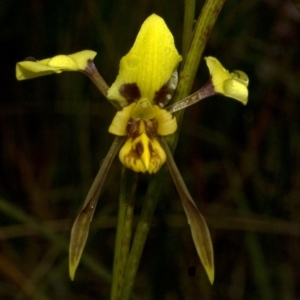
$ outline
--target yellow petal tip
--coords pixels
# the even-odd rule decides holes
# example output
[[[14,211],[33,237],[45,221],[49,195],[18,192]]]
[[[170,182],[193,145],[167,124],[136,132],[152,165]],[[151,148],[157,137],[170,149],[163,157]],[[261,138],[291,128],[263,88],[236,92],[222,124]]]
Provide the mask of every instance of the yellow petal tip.
[[[240,102],[246,106],[248,99],[248,89],[249,79],[247,75],[242,71],[236,71],[229,73],[215,57],[208,56],[210,57],[205,57],[206,62],[210,73],[213,86],[214,86],[215,92],[234,99]]]
[[[71,267],[69,269],[69,274],[71,281],[73,281],[75,276],[76,268],[75,266],[75,268]]]
[[[182,59],[175,46],[173,35],[162,18],[154,14],[153,14],[144,21],[133,45],[128,54],[121,59],[119,73],[115,81],[108,91],[107,99],[119,101],[122,106],[126,106],[126,98],[120,91],[123,85],[135,83],[138,87],[142,99],[143,98],[147,98],[151,102],[153,101],[155,94],[171,77],[178,64]]]
[[[83,71],[87,66],[89,60],[93,60],[97,53],[91,50],[85,50],[69,55],[59,55],[49,58],[38,61],[27,60],[20,62],[16,63],[16,76],[17,80],[21,80],[30,79],[37,77],[48,75],[54,73],[60,73],[64,71]]]
[[[206,268],[206,272],[209,280],[211,284],[212,286],[214,282],[215,271],[214,273],[214,268]]]

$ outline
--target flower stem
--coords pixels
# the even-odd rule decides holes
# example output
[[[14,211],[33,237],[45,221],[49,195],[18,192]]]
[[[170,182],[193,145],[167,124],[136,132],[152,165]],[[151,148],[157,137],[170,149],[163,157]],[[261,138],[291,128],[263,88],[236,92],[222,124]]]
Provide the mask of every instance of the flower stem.
[[[165,109],[171,113],[173,113],[183,109],[192,105],[208,97],[212,96],[216,94],[213,86],[211,80],[209,80],[203,87],[194,93],[183,99],[177,102],[176,102],[169,106],[165,108]]]
[[[144,202],[144,204],[134,238],[131,250],[129,254],[124,275],[124,280],[121,293],[119,299],[125,300],[129,300],[131,295],[142,253],[150,227],[152,218],[156,208],[161,192],[167,171],[166,167],[163,167],[150,182]],[[225,1],[226,0],[207,0],[203,7],[196,25],[188,52],[183,64],[179,79],[179,83],[175,94],[174,101],[175,102],[179,101],[187,96],[190,92],[197,69],[210,33],[221,9]],[[172,150],[174,150],[176,146],[178,138],[178,134],[174,134],[168,139],[172,146]],[[178,124],[180,124],[183,116],[183,110],[176,114]],[[189,37],[183,39],[185,42],[191,38]],[[190,5],[192,5],[193,1],[189,1]]]
[[[185,98],[190,93],[192,86],[198,67],[201,58],[209,37],[212,29],[216,21],[220,11],[222,7],[226,0],[206,0],[206,1],[201,11],[194,30],[193,35],[189,49],[183,63],[182,69],[180,73],[178,85],[175,94],[174,98],[174,102],[180,101],[180,100]],[[177,122],[179,126],[182,120],[183,114],[183,110],[176,113]],[[172,145],[172,149],[177,142],[178,136],[178,131],[173,137]]]
[[[150,182],[144,202],[144,203],[135,234],[131,250],[128,259],[125,271],[124,278],[123,287],[120,299],[125,300],[129,300],[131,295],[135,279],[140,261],[142,253],[151,224],[152,218],[154,214],[160,196],[167,170],[166,167],[163,167]]]
[[[98,71],[93,61],[91,60],[89,60],[86,69],[82,72],[87,76],[88,76],[102,94],[107,98],[107,92],[109,88],[107,84],[103,78]],[[117,110],[121,110],[121,108],[119,104],[115,101],[109,101]]]
[[[119,200],[119,208],[117,228],[115,248],[114,256],[113,273],[111,293],[111,300],[115,300],[119,298],[120,291],[122,287],[124,273],[129,251],[131,237],[133,217],[134,199],[134,195],[136,190],[137,184],[137,173],[131,172],[124,167],[122,169],[121,184],[121,188]]]
[[[183,35],[182,50],[182,56],[185,58],[189,47],[192,36],[193,31],[193,27],[195,19],[195,0],[186,0],[185,2],[184,15]]]

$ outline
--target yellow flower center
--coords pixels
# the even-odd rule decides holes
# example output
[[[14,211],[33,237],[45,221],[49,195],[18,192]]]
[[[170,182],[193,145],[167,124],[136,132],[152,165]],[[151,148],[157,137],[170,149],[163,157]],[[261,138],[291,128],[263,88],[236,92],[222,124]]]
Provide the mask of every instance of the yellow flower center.
[[[165,162],[166,160],[166,155],[157,138],[158,135],[168,135],[174,133],[177,128],[176,120],[170,113],[156,105],[152,105],[146,97],[124,108],[118,112],[109,128],[109,132],[121,136],[127,136],[126,141],[119,154],[119,158],[124,165],[136,172],[143,172],[156,173]]]
[[[165,162],[166,160],[166,155],[164,151],[160,145],[156,137],[157,135],[156,128],[157,130],[157,121],[154,119],[150,120],[144,119],[146,120],[132,120],[128,125],[128,137],[124,145],[120,150],[119,157],[122,163],[127,167],[137,172],[141,172],[145,173],[147,171],[150,173],[156,173]]]

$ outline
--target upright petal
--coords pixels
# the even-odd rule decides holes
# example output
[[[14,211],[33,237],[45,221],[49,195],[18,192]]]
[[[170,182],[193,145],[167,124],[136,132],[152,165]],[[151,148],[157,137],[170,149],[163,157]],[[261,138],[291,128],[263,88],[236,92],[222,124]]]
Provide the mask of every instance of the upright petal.
[[[182,58],[177,51],[174,44],[174,38],[162,18],[154,14],[150,15],[142,25],[135,42],[128,54],[121,59],[119,74],[116,80],[108,91],[108,99],[119,101],[122,106],[128,105],[126,99],[120,92],[122,85],[136,83],[140,91],[141,98],[147,98],[151,101],[153,101],[155,94],[171,77],[173,72]]]

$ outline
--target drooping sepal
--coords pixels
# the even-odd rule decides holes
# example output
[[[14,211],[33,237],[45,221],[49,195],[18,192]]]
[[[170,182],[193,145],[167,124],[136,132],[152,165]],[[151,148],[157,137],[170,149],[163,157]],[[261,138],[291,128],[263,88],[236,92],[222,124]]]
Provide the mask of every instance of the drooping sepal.
[[[92,219],[95,210],[96,204],[98,200],[99,194],[97,194],[90,201],[80,212],[77,217],[73,225],[71,232],[71,237],[69,247],[69,275],[72,281],[74,279],[75,273],[80,261],[84,247],[88,238],[90,223]]]
[[[71,279],[74,280],[75,273],[81,258],[88,236],[90,223],[93,217],[101,191],[112,162],[114,158],[118,152],[121,146],[124,141],[124,137],[116,137],[101,166],[84,202],[82,210],[79,213],[73,225],[71,232],[71,236],[69,248],[69,274]]]
[[[193,241],[200,259],[206,272],[210,282],[212,284],[214,280],[214,267],[213,248],[211,239],[209,231],[206,222],[204,218],[198,209],[187,189],[187,188],[173,159],[173,157],[167,143],[164,138],[160,138],[160,141],[164,149],[167,156],[167,161],[168,167],[178,192],[189,224],[190,225]]]
[[[184,192],[179,192],[182,203],[188,222],[190,226],[193,240],[198,254],[206,272],[211,284],[213,283],[214,279],[214,269],[213,252],[213,248],[211,239],[210,234],[206,222],[204,218],[198,209],[196,205],[189,194],[183,191]],[[178,189],[182,189],[181,185]]]

